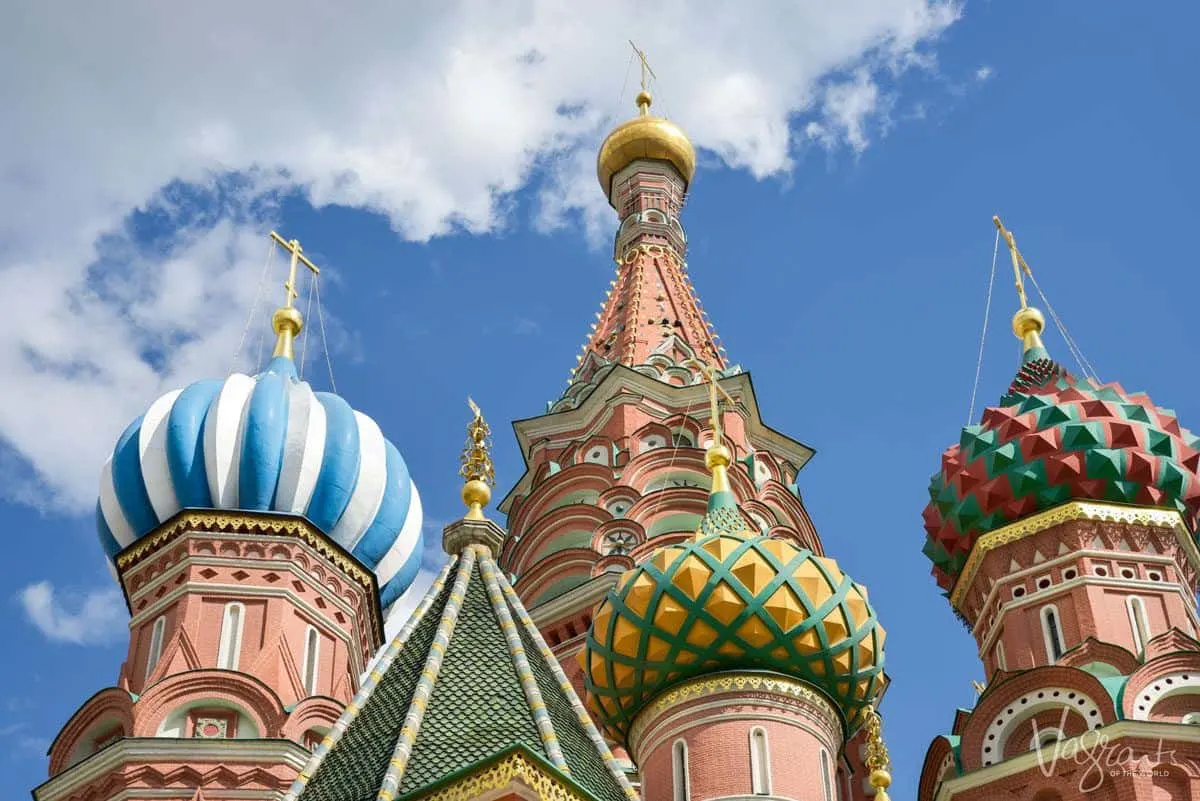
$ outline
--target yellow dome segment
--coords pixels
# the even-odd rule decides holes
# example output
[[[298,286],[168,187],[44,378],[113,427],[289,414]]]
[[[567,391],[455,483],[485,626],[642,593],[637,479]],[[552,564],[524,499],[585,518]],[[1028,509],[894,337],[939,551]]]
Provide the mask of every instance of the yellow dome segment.
[[[600,184],[607,196],[611,194],[611,183],[614,175],[634,161],[640,159],[662,160],[672,164],[684,179],[685,184],[690,184],[695,171],[696,154],[692,144],[682,129],[670,121],[650,114],[651,95],[643,90],[637,97],[640,115],[617,126],[602,143],[597,160],[597,173]]]

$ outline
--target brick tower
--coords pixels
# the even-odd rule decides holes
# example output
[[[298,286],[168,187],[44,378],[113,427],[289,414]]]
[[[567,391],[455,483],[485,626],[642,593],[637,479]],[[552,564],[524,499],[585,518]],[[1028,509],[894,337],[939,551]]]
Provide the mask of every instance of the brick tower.
[[[1042,314],[1025,303],[1022,274],[1028,271],[1009,233],[996,221],[1010,248],[1022,305],[1012,324],[1025,349],[1021,367],[1007,394],[943,456],[941,471],[933,477],[925,520],[934,576],[976,641],[988,681],[973,710],[957,710],[951,733],[935,739],[927,754],[919,788],[920,801],[997,801],[1007,799],[1119,801],[1200,798],[1200,646],[1195,593],[1199,555],[1194,534],[1200,502],[1200,443],[1168,410],[1155,407],[1146,395],[1128,393],[1118,385],[1074,378],[1050,358],[1041,341]]]
[[[275,312],[276,351],[266,370],[255,376],[233,374],[223,381],[203,381],[163,396],[127,428],[102,472],[97,517],[99,534],[130,610],[130,645],[115,684],[88,698],[62,729],[50,748],[49,780],[34,790],[35,801],[104,801],[129,798],[246,800],[281,797],[355,694],[372,656],[383,642],[386,609],[410,585],[421,558],[421,510],[418,496],[399,453],[373,422],[334,395],[314,391],[298,378],[291,349],[303,321],[292,305],[298,263],[308,264],[297,243],[278,239],[292,254],[287,305]]]
[[[513,424],[527,469],[500,504],[510,530],[498,560],[578,692],[585,692],[585,675],[578,661],[593,623],[593,610],[614,588],[620,576],[669,546],[694,538],[707,512],[713,478],[706,467],[706,450],[721,445],[733,461],[725,474],[731,499],[756,531],[821,557],[824,549],[796,487],[797,474],[814,451],[764,423],[749,374],[728,361],[692,287],[685,258],[687,241],[680,217],[696,165],[692,143],[676,125],[650,113],[651,98],[644,85],[636,100],[640,114],[613,129],[598,152],[598,180],[620,221],[613,248],[617,270],[565,391],[542,415]],[[817,716],[830,726],[829,743],[812,751],[827,753],[829,785],[848,801],[875,792],[867,783],[862,729],[848,748],[837,704],[823,703]],[[612,741],[617,758],[628,759],[623,733]],[[719,387],[720,404],[709,400],[709,379]],[[795,711],[796,698],[773,701]],[[742,793],[751,793],[748,762]],[[720,771],[714,763],[694,775]]]

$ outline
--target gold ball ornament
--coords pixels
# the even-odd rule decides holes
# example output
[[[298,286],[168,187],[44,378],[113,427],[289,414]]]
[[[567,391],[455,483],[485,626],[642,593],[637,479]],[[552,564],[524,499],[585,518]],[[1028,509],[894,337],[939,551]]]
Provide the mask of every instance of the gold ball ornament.
[[[275,310],[272,316],[272,326],[275,333],[280,334],[289,329],[293,335],[297,334],[301,331],[303,323],[303,317],[297,309],[290,307],[282,307]]]
[[[1045,319],[1041,311],[1032,307],[1020,309],[1014,316],[1012,322],[1012,330],[1017,337],[1023,339],[1030,333],[1041,334],[1045,329]]]
[[[477,506],[482,507],[487,505],[491,498],[491,490],[487,483],[478,479],[472,479],[464,484],[461,493],[462,498],[465,504],[469,507]]]

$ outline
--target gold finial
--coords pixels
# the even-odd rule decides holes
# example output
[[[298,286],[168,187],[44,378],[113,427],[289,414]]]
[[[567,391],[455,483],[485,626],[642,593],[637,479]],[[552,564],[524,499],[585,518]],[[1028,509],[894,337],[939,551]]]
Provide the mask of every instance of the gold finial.
[[[472,399],[468,398],[468,404],[475,416],[467,427],[468,437],[460,458],[461,462],[460,475],[467,480],[462,489],[462,497],[469,510],[465,517],[470,520],[484,520],[482,509],[491,499],[491,486],[495,484],[493,463],[490,456],[490,429],[483,417],[480,409]]]
[[[1015,282],[1020,304],[1020,308],[1013,318],[1012,325],[1015,335],[1023,341],[1025,351],[1044,347],[1040,335],[1045,327],[1044,315],[1034,307],[1029,306],[1022,273],[1032,278],[1031,270],[1017,248],[1013,234],[1005,228],[999,217],[994,215],[992,220],[1008,246],[1014,273]]]
[[[286,240],[274,231],[270,231],[270,238],[291,254],[288,279],[284,286],[286,292],[285,303],[273,313],[272,326],[277,335],[277,340],[273,354],[274,357],[284,356],[289,359],[294,359],[294,341],[302,329],[303,323],[302,315],[294,306],[294,301],[298,294],[296,290],[297,268],[301,262],[313,272],[314,276],[319,275],[320,270],[304,255],[300,244],[297,239]]]
[[[977,681],[978,680],[972,680],[972,685],[974,689],[978,695],[982,695],[986,689],[986,683]]]
[[[732,461],[732,455],[728,447],[724,446],[719,400],[721,395],[731,404],[737,403],[720,385],[716,370],[709,365],[696,359],[689,359],[680,366],[695,365],[707,379],[712,433],[712,442],[706,451],[705,462],[712,475],[711,494],[730,490],[727,469]]]
[[[647,75],[653,79],[658,78],[649,65],[644,51],[638,48],[631,39],[630,44],[640,61],[641,73],[640,90],[635,101],[642,115],[647,117],[653,96],[649,93]]]
[[[890,757],[882,736],[882,725],[880,716],[872,704],[867,706],[866,711],[867,718],[865,725],[867,736],[865,764],[870,771],[868,782],[876,789],[874,797],[875,801],[891,801],[887,792],[892,780],[890,772]]]

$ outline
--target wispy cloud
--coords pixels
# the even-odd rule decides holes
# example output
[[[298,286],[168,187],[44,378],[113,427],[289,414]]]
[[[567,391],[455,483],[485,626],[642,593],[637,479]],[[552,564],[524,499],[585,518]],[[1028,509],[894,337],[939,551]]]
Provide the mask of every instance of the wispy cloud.
[[[108,644],[119,640],[127,630],[126,612],[120,591],[114,588],[63,593],[61,597],[50,582],[44,581],[27,586],[20,591],[18,599],[28,620],[50,641],[82,645]]]
[[[518,317],[514,324],[514,333],[518,335],[535,335],[541,332],[541,325],[536,321],[530,318],[522,317]]]
[[[715,5],[697,15],[690,4],[615,0],[602,6],[531,0],[516,13],[479,0],[432,4],[420,15],[379,0],[348,17],[322,1],[267,2],[239,5],[239,14],[181,14],[158,3],[137,10],[93,3],[69,18],[40,3],[15,22],[0,53],[0,74],[13,75],[0,142],[0,387],[0,491],[18,501],[83,514],[94,502],[97,470],[123,427],[161,393],[199,377],[225,375],[242,332],[264,253],[264,230],[285,196],[298,194],[315,206],[340,205],[383,215],[398,234],[416,242],[456,233],[484,234],[511,229],[518,190],[534,190],[538,228],[546,230],[582,219],[594,243],[616,222],[595,182],[595,147],[614,121],[632,114],[630,91],[617,98],[628,18],[638,15],[663,86],[654,86],[655,107],[682,124],[700,149],[757,178],[785,177],[793,170],[797,129],[831,150],[862,151],[887,124],[904,70],[929,69],[932,47],[963,12],[960,0],[844,0],[840,3],[792,3],[749,0],[735,11]],[[268,23],[297,46],[285,50],[234,45],[216,61],[203,42],[248,42]],[[330,342],[356,354],[358,343],[327,317]],[[321,354],[308,353],[313,376],[322,376]],[[246,350],[258,353],[260,323]],[[326,55],[319,63],[306,56],[316,48]],[[263,107],[264,86],[275,104]]]
[[[990,79],[994,76],[994,69],[988,65],[982,65],[976,70],[975,75],[976,80],[980,82],[984,82]]]

